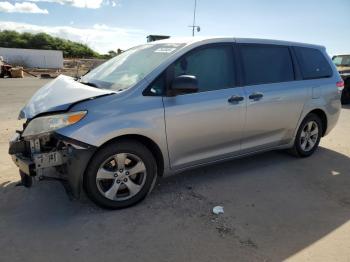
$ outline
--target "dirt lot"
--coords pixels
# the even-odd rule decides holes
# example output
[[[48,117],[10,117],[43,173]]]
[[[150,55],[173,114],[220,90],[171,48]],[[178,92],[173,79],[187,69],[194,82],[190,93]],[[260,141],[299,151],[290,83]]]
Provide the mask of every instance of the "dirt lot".
[[[339,124],[332,133],[322,140],[321,147],[310,159],[296,159],[283,152],[271,152],[199,169],[163,179],[146,201],[132,208],[119,211],[106,211],[94,206],[89,200],[69,201],[60,182],[39,182],[30,189],[15,186],[19,179],[17,170],[7,154],[7,140],[21,124],[16,120],[19,110],[34,91],[48,80],[27,79],[0,79],[0,261],[277,261],[285,260],[298,261],[350,261],[350,107],[343,107]],[[223,205],[226,213],[217,217],[210,213],[214,205]]]

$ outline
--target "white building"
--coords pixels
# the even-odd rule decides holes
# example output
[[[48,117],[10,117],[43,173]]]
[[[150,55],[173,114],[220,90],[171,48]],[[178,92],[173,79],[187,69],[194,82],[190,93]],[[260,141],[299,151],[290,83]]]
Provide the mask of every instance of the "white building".
[[[30,49],[8,48],[4,48],[0,47],[0,56],[2,56],[4,61],[12,65],[16,65],[31,68],[43,68],[58,69],[63,68],[63,52],[59,50],[44,50]]]

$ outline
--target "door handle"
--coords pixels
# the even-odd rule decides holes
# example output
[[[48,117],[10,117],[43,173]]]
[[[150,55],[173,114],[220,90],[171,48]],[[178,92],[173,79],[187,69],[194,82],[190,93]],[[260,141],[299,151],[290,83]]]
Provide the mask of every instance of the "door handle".
[[[231,96],[228,100],[229,103],[237,103],[244,100],[244,97],[235,95]]]
[[[263,99],[263,94],[261,93],[254,93],[250,95],[249,94],[249,99],[257,101],[261,99],[262,97]]]

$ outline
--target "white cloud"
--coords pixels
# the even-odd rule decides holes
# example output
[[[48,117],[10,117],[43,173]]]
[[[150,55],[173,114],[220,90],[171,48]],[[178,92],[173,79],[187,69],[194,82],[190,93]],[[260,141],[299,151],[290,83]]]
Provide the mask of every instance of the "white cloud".
[[[49,34],[55,36],[86,44],[95,50],[101,53],[107,53],[109,50],[126,49],[136,45],[146,43],[146,34],[143,30],[121,28],[117,27],[112,27],[102,24],[96,24],[89,28],[81,28],[70,26],[45,26],[6,21],[0,21],[0,26],[1,30],[14,30],[20,32],[28,32],[35,33],[44,32]]]
[[[48,14],[48,10],[39,8],[35,3],[24,2],[20,3],[15,3],[13,4],[7,1],[3,1],[5,2],[0,2],[0,12],[15,13],[33,13]]]
[[[27,1],[36,2],[42,2],[57,3],[63,5],[69,5],[80,8],[86,8],[95,9],[99,8],[103,5],[109,5],[113,6],[113,7],[117,5],[117,0],[29,0]]]

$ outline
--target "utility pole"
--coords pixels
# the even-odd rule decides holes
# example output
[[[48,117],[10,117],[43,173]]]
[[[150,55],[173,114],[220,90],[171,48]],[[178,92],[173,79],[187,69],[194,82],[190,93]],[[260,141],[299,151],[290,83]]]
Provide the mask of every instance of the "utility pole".
[[[195,0],[194,5],[193,21],[193,22],[192,26],[188,26],[192,28],[192,34],[193,38],[195,34],[195,30],[196,28],[197,32],[200,32],[200,26],[197,26],[196,23],[196,14],[197,4],[197,0]]]

